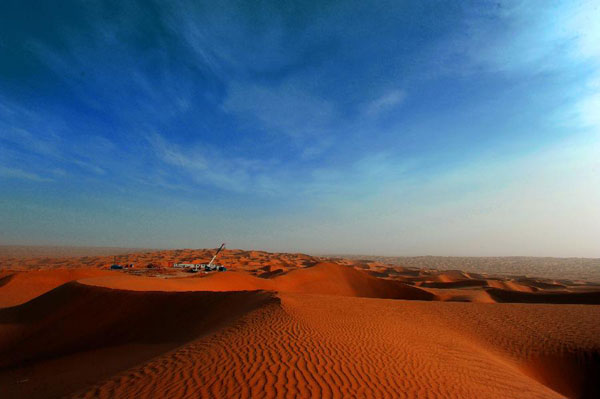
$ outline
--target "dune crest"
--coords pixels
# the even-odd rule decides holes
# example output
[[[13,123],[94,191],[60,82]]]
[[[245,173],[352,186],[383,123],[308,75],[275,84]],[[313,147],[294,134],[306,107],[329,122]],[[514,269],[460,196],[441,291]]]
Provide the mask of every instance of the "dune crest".
[[[0,310],[0,370],[14,369],[17,373],[36,373],[37,383],[52,386],[51,391],[58,396],[62,388],[79,389],[86,385],[84,381],[105,378],[198,338],[227,324],[253,309],[280,301],[272,294],[261,291],[247,292],[142,292],[117,290],[69,282],[25,304]],[[0,372],[0,385],[9,388],[8,397],[52,397],[48,391],[29,391],[30,385],[9,383],[12,374]],[[56,359],[80,365],[60,384],[53,383]],[[78,359],[91,359],[91,364],[79,364]]]
[[[144,278],[129,276],[106,276],[79,280],[83,283],[87,284],[119,289],[143,290],[188,291],[229,291],[252,290],[270,290],[282,292],[290,292],[314,294],[381,298],[426,300],[435,300],[435,294],[396,281],[379,279],[359,270],[329,262],[322,262],[310,267],[294,270],[286,274],[275,276],[269,279],[259,278],[243,272],[232,272],[213,274],[206,277],[195,278],[162,280],[154,278]]]
[[[31,272],[16,272],[6,275],[0,279],[0,308],[18,305],[26,302],[65,283],[81,279],[97,276],[108,276],[112,274],[109,271],[92,268],[80,268],[71,268],[48,270],[39,270]]]
[[[417,288],[396,281],[380,279],[369,275],[363,271],[329,262],[323,262],[309,268],[294,270],[285,275],[274,278],[276,290],[287,292],[363,297],[378,298],[403,299],[430,300],[434,299],[435,295]]]

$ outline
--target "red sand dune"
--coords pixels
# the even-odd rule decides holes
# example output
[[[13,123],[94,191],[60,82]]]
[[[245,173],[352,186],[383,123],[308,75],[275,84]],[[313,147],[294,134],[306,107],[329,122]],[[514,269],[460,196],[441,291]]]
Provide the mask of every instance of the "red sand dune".
[[[547,292],[543,293],[537,292],[521,292],[508,290],[494,289],[490,289],[488,292],[492,298],[499,302],[526,303],[570,304],[585,304],[600,305],[600,292]]]
[[[537,291],[536,287],[529,286],[512,281],[506,280],[497,280],[487,279],[487,283],[489,287],[507,290],[525,292],[530,292]]]
[[[489,294],[487,291],[480,289],[452,289],[444,288],[440,289],[436,288],[422,288],[435,295],[437,300],[449,302],[462,302],[485,303],[491,304],[496,302]]]
[[[595,387],[589,383],[598,369],[600,308],[587,306],[449,304],[300,294],[280,294],[282,302],[262,291],[231,293],[126,291],[69,283],[23,305],[1,310],[0,368],[20,366],[20,377],[27,377],[34,361],[38,390],[29,390],[34,384],[8,384],[15,374],[0,375],[8,397],[47,397],[83,389],[73,397],[125,398],[180,397],[357,397],[418,397],[426,392],[436,397],[505,397],[542,398],[563,397],[552,389],[570,397],[593,397]],[[83,367],[56,383],[55,365],[57,356],[65,362],[83,360],[91,353],[103,366]],[[119,374],[91,388],[82,382],[106,378]],[[118,346],[121,356],[116,356],[110,346]]]
[[[402,299],[432,300],[436,296],[428,292],[396,281],[384,280],[373,277],[362,271],[332,263],[320,263],[312,267],[294,270],[286,274],[276,276],[270,279],[262,279],[243,272],[232,272],[212,274],[206,277],[164,280],[149,277],[144,278],[120,275],[107,276],[82,280],[87,284],[119,289],[140,290],[144,291],[155,290],[183,291],[196,290],[216,291],[249,290],[271,290],[285,292],[293,292],[332,295]]]
[[[488,287],[488,280],[470,279],[463,279],[465,280],[448,281],[444,282],[432,281],[431,282],[427,281],[420,284],[420,286],[426,287],[437,288],[445,288],[449,289],[456,288],[479,287]]]
[[[87,268],[75,268],[71,269],[42,270],[31,272],[16,272],[6,275],[0,279],[0,308],[4,307],[17,305],[28,301],[67,282],[94,276],[111,275],[109,271]]]
[[[323,262],[309,268],[298,269],[286,274],[278,274],[269,279],[255,277],[245,272],[232,272],[213,274],[206,277],[202,274],[187,278],[171,278],[141,277],[90,268],[43,270],[27,272],[19,272],[3,277],[6,281],[0,290],[0,307],[11,306],[22,303],[69,281],[82,280],[88,284],[112,288],[145,291],[159,290],[176,291],[193,291],[206,290],[210,291],[271,290],[290,292],[301,292],[336,295],[406,299],[435,300],[434,295],[423,290],[402,283],[398,281],[378,279],[362,271],[332,263]]]
[[[421,300],[431,300],[435,298],[433,294],[396,281],[379,279],[359,270],[331,263],[319,263],[318,265],[308,268],[291,271],[287,274],[274,279],[276,289],[285,292],[292,292],[333,295],[379,298],[408,299]]]
[[[535,398],[592,397],[598,392],[591,382],[598,368],[598,309],[585,306],[566,308],[558,312],[552,307],[436,303],[298,294],[281,294],[282,305],[272,302],[244,315],[238,322],[184,345],[74,395],[87,398],[222,397],[260,398],[277,397],[420,397]],[[568,329],[580,318],[585,320],[577,334],[565,335],[562,330]],[[564,350],[570,347],[576,349],[572,354]]]
[[[330,397],[398,398],[440,397],[469,398],[600,398],[600,309],[596,285],[534,278],[500,278],[474,273],[397,268],[376,262],[319,259],[303,255],[234,250],[224,254],[230,272],[192,275],[172,269],[99,270],[113,261],[110,257],[83,258],[86,268],[64,269],[64,265],[81,266],[77,258],[59,260],[63,268],[25,272],[0,270],[0,322],[0,398],[156,398],[238,397],[243,398]],[[145,265],[210,257],[210,251],[179,250],[125,255],[122,261]],[[18,267],[38,265],[35,260],[23,260]]]
[[[12,369],[16,372],[0,373],[0,385],[4,391],[3,397],[55,397],[86,386],[86,381],[104,378],[166,352],[217,328],[254,308],[279,302],[272,294],[261,292],[208,293],[204,292],[141,292],[114,290],[71,282],[55,289],[23,305],[0,310],[0,370]],[[62,360],[61,365],[70,361],[75,364],[66,376],[56,373],[56,359]],[[26,380],[31,372],[35,375],[35,384],[14,384],[15,377]],[[90,363],[78,362],[82,358],[87,359]],[[114,353],[115,346],[120,353]]]

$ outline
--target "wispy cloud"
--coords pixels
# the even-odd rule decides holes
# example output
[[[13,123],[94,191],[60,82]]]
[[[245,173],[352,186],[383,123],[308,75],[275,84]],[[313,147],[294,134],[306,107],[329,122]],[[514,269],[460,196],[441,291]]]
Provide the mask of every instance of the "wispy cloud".
[[[106,138],[94,135],[77,135],[68,124],[55,115],[50,115],[44,110],[25,109],[20,105],[0,97],[0,141],[5,146],[1,152],[5,166],[12,167],[20,166],[16,169],[30,175],[32,181],[36,181],[35,176],[40,176],[42,170],[55,170],[57,165],[63,165],[62,173],[58,173],[55,177],[60,177],[69,174],[64,170],[68,166],[75,166],[81,170],[102,176],[107,171],[97,164],[102,162],[101,158],[114,149],[113,144]]]
[[[312,137],[326,133],[327,128],[333,128],[337,121],[335,108],[333,104],[324,99],[310,93],[306,88],[292,82],[288,82],[272,87],[263,86],[258,84],[236,82],[229,85],[227,95],[223,104],[224,109],[240,118],[247,119],[254,123],[258,122],[268,134],[284,134],[293,137]]]
[[[594,109],[598,104],[598,90],[600,79],[600,26],[597,22],[600,18],[600,8],[594,0],[564,1],[549,6],[545,1],[516,1],[499,2],[495,8],[486,4],[468,11],[465,21],[465,30],[439,43],[437,50],[444,54],[446,64],[454,66],[450,73],[477,76],[483,72],[503,75],[508,79],[534,82],[543,76],[545,83],[534,89],[554,98],[557,104],[551,122],[563,125],[573,124],[572,128],[600,128]],[[458,59],[463,61],[452,62]]]
[[[147,135],[147,140],[151,145],[158,159],[168,165],[175,167],[177,171],[186,175],[196,184],[204,186],[213,186],[233,192],[261,191],[267,187],[265,174],[268,172],[269,160],[259,161],[224,155],[221,150],[199,143],[184,148],[169,141],[157,132]]]
[[[600,12],[594,1],[564,1],[550,6],[542,1],[525,1],[517,0],[497,3],[495,7],[485,4],[467,10],[463,30],[458,31],[456,35],[441,43],[446,47],[442,52],[459,54],[475,68],[483,68],[502,73],[516,73],[535,74],[563,69],[566,62],[599,57],[600,50],[594,44],[600,36],[600,30],[595,22],[600,16]],[[464,68],[464,64],[456,64]],[[478,71],[468,68],[472,72]]]
[[[594,80],[589,80],[585,86],[583,95],[577,99],[573,107],[573,113],[575,117],[575,123],[581,127],[595,129],[596,134],[600,135],[600,71]]]
[[[365,108],[365,113],[369,116],[374,116],[386,111],[391,110],[403,103],[406,97],[406,92],[402,90],[391,90],[367,104]]]
[[[22,179],[35,182],[51,182],[53,179],[46,177],[41,176],[35,173],[25,171],[20,169],[14,168],[5,167],[0,165],[0,177],[6,178],[17,179]]]

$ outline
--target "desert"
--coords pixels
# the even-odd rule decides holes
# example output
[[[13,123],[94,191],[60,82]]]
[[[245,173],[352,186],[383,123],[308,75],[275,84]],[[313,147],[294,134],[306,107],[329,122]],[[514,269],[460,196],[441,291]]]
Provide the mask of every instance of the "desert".
[[[600,398],[600,4],[600,0],[388,1],[95,0],[29,1],[0,1],[0,399],[411,399]]]
[[[208,262],[215,250],[162,250],[90,256],[66,256],[61,252],[21,256],[3,246],[0,280],[0,383],[3,398],[143,398],[166,397],[189,398],[276,398],[319,397],[409,398],[428,397],[595,398],[599,395],[600,359],[600,286],[597,281],[542,278],[530,275],[498,276],[483,272],[436,269],[385,263],[385,259],[375,260],[224,249],[218,260],[228,271],[191,273],[172,267],[173,262]],[[115,262],[134,266],[114,271],[109,268]]]

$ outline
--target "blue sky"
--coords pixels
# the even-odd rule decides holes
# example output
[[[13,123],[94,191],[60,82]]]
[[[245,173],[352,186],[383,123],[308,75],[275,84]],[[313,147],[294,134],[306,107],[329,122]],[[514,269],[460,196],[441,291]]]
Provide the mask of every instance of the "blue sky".
[[[60,2],[60,6],[23,1],[0,3],[0,243],[161,247],[211,247],[224,240],[232,247],[329,253],[475,255],[600,256],[600,27],[600,4],[596,1],[545,2],[541,1],[449,2],[248,2],[150,1]]]

